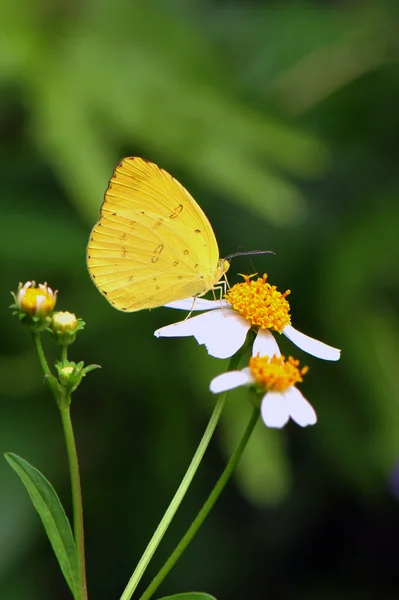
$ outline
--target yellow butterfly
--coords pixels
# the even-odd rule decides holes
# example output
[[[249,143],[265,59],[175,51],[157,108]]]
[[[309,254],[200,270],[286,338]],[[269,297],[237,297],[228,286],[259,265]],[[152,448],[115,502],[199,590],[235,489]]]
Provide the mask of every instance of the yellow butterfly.
[[[152,308],[189,297],[201,295],[214,288],[229,267],[229,260],[220,259],[217,242],[211,226],[204,212],[184,187],[167,172],[153,163],[137,157],[129,157],[122,160],[115,169],[106,191],[100,219],[92,231],[87,251],[87,263],[91,277],[100,291],[115,308],[129,312]]]

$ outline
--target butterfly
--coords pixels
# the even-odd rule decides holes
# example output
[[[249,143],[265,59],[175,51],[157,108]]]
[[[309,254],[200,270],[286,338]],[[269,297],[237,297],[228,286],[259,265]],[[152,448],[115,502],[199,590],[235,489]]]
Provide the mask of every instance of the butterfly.
[[[229,261],[220,257],[215,235],[206,215],[188,191],[170,174],[155,164],[142,158],[129,157],[123,159],[116,167],[110,180],[101,209],[100,219],[92,230],[87,250],[87,264],[92,280],[99,290],[116,309],[129,312],[158,307],[174,301],[201,295],[214,288],[229,268]]]

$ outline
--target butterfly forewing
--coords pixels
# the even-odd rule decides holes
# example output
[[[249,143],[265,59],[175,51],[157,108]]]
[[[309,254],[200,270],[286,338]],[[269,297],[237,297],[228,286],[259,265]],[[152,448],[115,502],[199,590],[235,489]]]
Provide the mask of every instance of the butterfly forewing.
[[[219,257],[216,239],[205,214],[186,190],[170,174],[151,163],[135,157],[123,160],[116,168],[110,182],[101,211],[101,218],[93,230],[88,248],[88,264],[91,275],[98,288],[115,307],[122,310],[133,311],[162,305],[171,301],[203,293],[214,285]]]

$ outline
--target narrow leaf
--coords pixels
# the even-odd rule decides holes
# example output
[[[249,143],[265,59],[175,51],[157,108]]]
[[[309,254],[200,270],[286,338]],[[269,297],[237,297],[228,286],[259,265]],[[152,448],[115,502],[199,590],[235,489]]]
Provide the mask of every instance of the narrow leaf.
[[[75,544],[70,524],[56,492],[48,480],[35,468],[22,458],[12,453],[6,453],[5,457],[7,461],[19,476],[26,488],[34,506],[38,512],[56,556],[62,572],[74,597],[78,599],[79,581],[79,572]]]
[[[216,600],[216,598],[215,597],[205,593],[195,592],[189,592],[187,593],[181,593],[159,599],[160,600]]]

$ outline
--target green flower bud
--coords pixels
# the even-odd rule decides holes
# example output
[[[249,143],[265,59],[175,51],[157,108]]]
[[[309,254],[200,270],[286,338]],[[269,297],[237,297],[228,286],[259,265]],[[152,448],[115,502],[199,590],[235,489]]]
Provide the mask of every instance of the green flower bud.
[[[50,328],[57,343],[63,346],[67,346],[75,341],[77,331],[84,328],[84,322],[76,317],[75,314],[68,312],[58,312],[53,314]]]
[[[55,365],[58,372],[59,381],[62,387],[67,393],[69,395],[77,389],[83,377],[85,377],[88,372],[100,368],[100,365],[91,365],[84,367],[83,361],[76,363],[72,361],[63,362],[59,362]]]
[[[83,370],[83,361],[77,364],[73,362],[68,362],[64,364],[58,363],[56,367],[58,371],[59,380],[61,385],[69,394],[73,392],[78,386],[81,380],[84,375]]]

